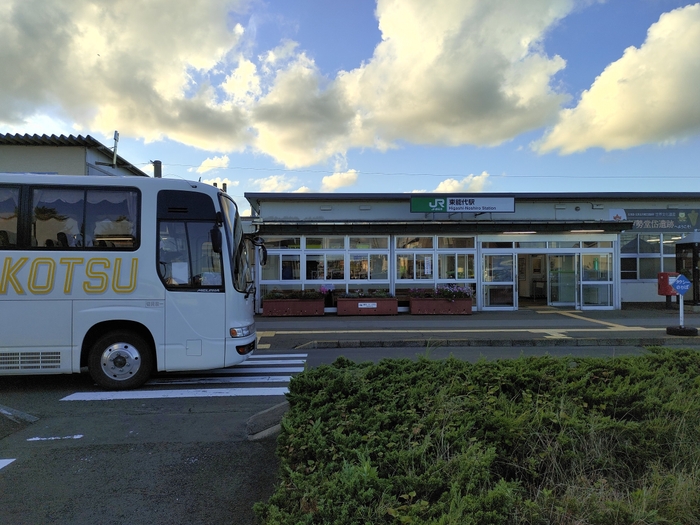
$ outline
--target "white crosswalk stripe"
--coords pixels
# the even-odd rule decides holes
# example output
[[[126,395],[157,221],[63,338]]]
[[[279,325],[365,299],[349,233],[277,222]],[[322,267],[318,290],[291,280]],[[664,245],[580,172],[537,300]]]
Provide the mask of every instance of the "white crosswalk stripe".
[[[288,391],[287,386],[293,375],[304,372],[307,354],[270,354],[252,356],[242,364],[231,368],[213,370],[164,374],[150,380],[140,389],[121,392],[103,392],[105,391],[75,393],[61,399],[61,401],[103,401],[166,398],[258,396],[284,396]],[[222,388],[210,388],[211,385],[222,385]],[[207,388],[186,388],[204,386]]]

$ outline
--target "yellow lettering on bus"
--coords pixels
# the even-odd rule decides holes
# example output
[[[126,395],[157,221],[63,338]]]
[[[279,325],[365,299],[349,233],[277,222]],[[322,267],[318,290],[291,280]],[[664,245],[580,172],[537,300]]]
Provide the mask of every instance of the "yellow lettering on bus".
[[[109,282],[109,278],[106,272],[102,271],[98,271],[95,267],[101,265],[106,269],[110,267],[110,261],[105,258],[95,258],[88,260],[86,267],[86,276],[91,279],[98,279],[99,284],[94,284],[88,281],[83,282],[83,289],[86,293],[95,294],[104,293],[106,290]]]
[[[119,284],[122,259],[120,258],[115,258],[112,284],[112,288],[115,293],[132,293],[136,287],[137,278],[138,260],[137,258],[133,258],[131,262],[131,267],[128,286],[123,286]]]
[[[5,257],[2,274],[0,281],[0,294],[7,294],[8,283],[12,286],[18,295],[24,295],[25,293],[18,280],[16,275],[23,265],[28,261],[28,257],[21,257],[13,266],[11,257]]]
[[[82,264],[84,263],[84,258],[61,258],[59,263],[66,266],[66,273],[63,290],[64,294],[71,294],[72,290],[73,276],[75,268],[75,265]]]
[[[48,258],[37,258],[32,261],[27,286],[28,290],[33,294],[38,295],[49,294],[53,288],[55,268],[55,260]],[[39,276],[39,269],[42,264],[47,266],[46,282],[38,285],[37,280]]]

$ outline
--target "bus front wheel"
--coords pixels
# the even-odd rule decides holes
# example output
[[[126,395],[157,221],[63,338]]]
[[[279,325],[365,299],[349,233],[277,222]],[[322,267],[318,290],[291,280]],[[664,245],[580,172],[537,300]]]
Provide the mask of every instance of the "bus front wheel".
[[[138,387],[145,383],[151,375],[154,364],[151,349],[143,338],[133,333],[117,331],[102,336],[91,348],[88,359],[88,369],[91,376],[98,385],[108,390],[124,390]]]

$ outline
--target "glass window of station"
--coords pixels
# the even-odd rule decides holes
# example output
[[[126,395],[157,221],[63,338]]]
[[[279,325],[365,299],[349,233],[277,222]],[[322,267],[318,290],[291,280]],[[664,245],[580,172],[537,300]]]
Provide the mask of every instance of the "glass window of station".
[[[675,258],[676,242],[682,239],[683,233],[647,233],[623,232],[620,236],[620,256],[621,280],[656,281],[658,272],[675,272]]]
[[[471,236],[407,235],[394,236],[386,235],[308,235],[299,237],[285,236],[265,236],[265,242],[268,252],[268,263],[260,269],[261,297],[273,290],[331,290],[334,297],[341,293],[352,292],[372,293],[381,291],[395,294],[400,297],[412,288],[432,288],[440,284],[454,284],[475,287],[475,238]]]

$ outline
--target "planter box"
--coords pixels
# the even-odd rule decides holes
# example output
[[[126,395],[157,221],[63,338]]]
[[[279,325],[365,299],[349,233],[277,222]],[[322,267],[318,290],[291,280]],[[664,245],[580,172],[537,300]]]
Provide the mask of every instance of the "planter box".
[[[395,298],[337,298],[337,315],[397,315],[398,311],[398,300]]]
[[[263,316],[320,316],[324,315],[324,298],[310,300],[306,299],[267,299],[263,300]]]
[[[453,300],[438,298],[418,298],[410,297],[410,314],[435,315],[468,315],[472,314],[472,298],[455,299]]]

